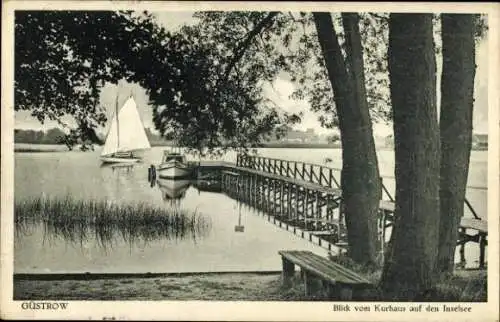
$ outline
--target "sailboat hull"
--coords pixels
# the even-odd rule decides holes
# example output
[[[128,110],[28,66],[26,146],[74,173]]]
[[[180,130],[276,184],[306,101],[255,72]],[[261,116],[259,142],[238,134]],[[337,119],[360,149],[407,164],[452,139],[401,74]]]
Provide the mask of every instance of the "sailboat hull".
[[[136,163],[140,161],[141,161],[141,159],[136,157],[130,158],[111,157],[106,157],[104,156],[100,158],[102,163]]]

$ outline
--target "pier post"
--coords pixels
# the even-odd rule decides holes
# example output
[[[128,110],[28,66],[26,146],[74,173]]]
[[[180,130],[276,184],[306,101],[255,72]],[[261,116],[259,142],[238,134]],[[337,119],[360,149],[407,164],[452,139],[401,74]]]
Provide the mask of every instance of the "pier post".
[[[152,182],[156,181],[156,169],[154,165],[151,165],[148,169],[148,182]]]
[[[267,198],[268,209],[271,209],[271,213],[274,214],[275,214],[275,210],[272,202],[271,201],[271,189],[273,194],[274,194],[275,190],[275,180],[270,178],[271,182],[268,181]]]
[[[326,199],[326,214],[327,220],[332,221],[333,217],[332,219],[331,204],[331,195],[328,193],[327,192]]]
[[[303,200],[302,212],[303,212],[305,228],[306,230],[310,230],[308,228],[308,207],[309,193],[308,189],[304,189],[305,197]]]
[[[482,234],[482,232],[479,236],[479,245],[480,249],[479,264],[479,268],[483,269],[485,266],[485,248],[487,244],[486,238],[486,234]]]
[[[280,180],[279,182],[280,188],[280,198],[279,203],[280,215],[283,216],[284,214],[283,208],[284,204],[284,188],[283,181]]]
[[[293,219],[293,216],[291,207],[292,203],[291,204],[292,194],[292,188],[290,183],[287,183],[287,216],[289,219]]]
[[[249,196],[248,194],[249,200],[249,205],[252,206],[254,205],[253,200],[254,202],[253,184],[253,180],[254,181],[253,175],[249,174]]]
[[[316,219],[320,220],[321,218],[321,209],[319,199],[320,201],[320,192],[318,191],[316,191],[315,198],[315,215]]]
[[[299,188],[297,185],[293,185],[293,191],[294,191],[292,203],[294,203],[293,212],[293,218],[294,220],[298,220],[299,218],[299,195],[298,197],[299,192]]]

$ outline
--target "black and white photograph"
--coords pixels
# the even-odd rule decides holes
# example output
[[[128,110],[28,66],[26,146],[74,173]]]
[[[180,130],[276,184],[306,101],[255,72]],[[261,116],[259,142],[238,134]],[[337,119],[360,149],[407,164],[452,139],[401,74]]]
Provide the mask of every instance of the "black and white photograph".
[[[498,318],[498,193],[499,176],[498,113],[498,19],[500,6],[492,3],[411,7],[409,3],[357,3],[277,3],[96,1],[91,4],[79,2],[6,1],[2,15],[2,260],[1,318],[123,319],[144,318],[177,320],[369,320],[373,319],[494,320]]]

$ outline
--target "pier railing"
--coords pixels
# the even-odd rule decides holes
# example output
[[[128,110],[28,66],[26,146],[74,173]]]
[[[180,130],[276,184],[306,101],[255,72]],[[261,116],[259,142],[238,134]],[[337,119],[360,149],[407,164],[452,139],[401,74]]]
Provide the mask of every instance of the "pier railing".
[[[340,184],[334,175],[334,171],[339,171],[339,169],[330,168],[315,164],[301,162],[254,156],[239,154],[236,161],[236,165],[240,167],[244,167],[264,172],[296,179],[317,184],[328,187],[335,188],[340,188]]]
[[[241,154],[237,154],[236,165],[240,167],[244,167],[264,172],[296,179],[332,188],[341,188],[339,181],[335,176],[334,172],[340,173],[341,169],[324,166],[322,165],[297,161],[286,160]],[[382,193],[386,195],[390,202],[394,202],[394,198],[384,184],[383,177],[380,177],[382,189]],[[474,208],[469,201],[465,197],[465,204],[467,208],[476,219],[481,219]],[[483,187],[472,187],[476,189],[487,189]]]

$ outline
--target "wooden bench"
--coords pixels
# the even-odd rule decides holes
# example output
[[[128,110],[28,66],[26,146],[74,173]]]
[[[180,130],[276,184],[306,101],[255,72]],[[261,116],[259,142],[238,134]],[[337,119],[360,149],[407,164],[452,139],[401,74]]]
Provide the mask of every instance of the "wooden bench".
[[[354,272],[326,258],[317,255],[309,251],[278,251],[282,258],[283,270],[282,274],[284,286],[288,288],[291,284],[291,279],[294,275],[295,271],[295,265],[300,267],[304,277],[305,291],[306,296],[311,293],[312,286],[312,282],[315,278],[320,280],[327,285],[329,296],[343,300],[352,300],[353,289],[371,288],[375,286],[365,278]]]

